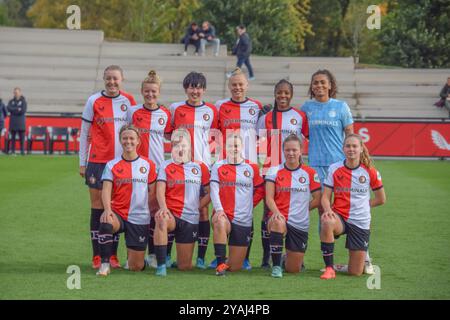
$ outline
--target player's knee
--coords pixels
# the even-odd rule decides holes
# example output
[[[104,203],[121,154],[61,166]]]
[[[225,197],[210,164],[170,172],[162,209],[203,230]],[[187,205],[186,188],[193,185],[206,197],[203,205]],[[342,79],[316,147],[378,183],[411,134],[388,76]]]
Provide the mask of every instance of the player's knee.
[[[278,219],[273,219],[270,228],[273,231],[280,232],[284,229],[285,225],[285,224],[284,220]]]
[[[326,216],[322,216],[321,219],[321,228],[326,230],[331,229],[333,229],[335,222],[334,220]]]
[[[157,230],[162,231],[167,229],[167,220],[162,217],[159,217],[159,216],[155,218],[155,230]]]
[[[142,262],[138,261],[140,262],[136,262],[130,263],[129,261],[129,270],[135,272],[143,271],[145,265],[143,260]]]
[[[358,276],[358,277],[362,275],[363,273],[363,268],[361,269],[356,270],[354,269],[350,269],[348,270],[348,274],[352,276]]]
[[[192,269],[192,264],[190,263],[179,263],[178,266],[178,270],[182,271],[186,271]]]
[[[214,221],[213,226],[214,231],[223,231],[226,227],[226,222],[224,217],[223,216],[218,218]]]

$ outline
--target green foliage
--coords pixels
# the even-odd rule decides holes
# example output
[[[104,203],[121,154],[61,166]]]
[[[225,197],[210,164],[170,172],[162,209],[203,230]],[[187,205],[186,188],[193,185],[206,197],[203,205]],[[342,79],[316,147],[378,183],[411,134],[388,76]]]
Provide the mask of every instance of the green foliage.
[[[226,43],[229,47],[233,46],[236,41],[235,29],[237,25],[242,24],[246,25],[247,31],[252,38],[253,52],[262,55],[298,55],[304,47],[305,36],[311,33],[311,26],[306,17],[309,11],[309,0],[255,0],[243,1],[237,0],[225,1],[205,0],[202,7],[198,12],[198,19],[208,20],[216,27],[216,31],[222,42]]]
[[[32,24],[26,15],[27,11],[34,2],[36,0],[5,0],[0,2],[0,25],[4,25],[18,27],[30,27]]]
[[[379,38],[383,46],[382,62],[386,64],[393,64],[400,65],[404,67],[427,68],[440,67],[450,67],[450,2],[446,0],[420,0],[419,3],[405,0],[406,1],[399,1],[399,5],[388,15],[382,26],[381,33]]]

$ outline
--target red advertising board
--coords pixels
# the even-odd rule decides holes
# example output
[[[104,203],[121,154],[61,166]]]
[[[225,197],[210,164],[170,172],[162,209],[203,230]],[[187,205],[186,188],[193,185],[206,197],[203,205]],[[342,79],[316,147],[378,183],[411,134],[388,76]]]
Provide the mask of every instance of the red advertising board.
[[[362,136],[371,154],[375,156],[416,157],[450,157],[450,122],[404,121],[393,121],[385,120],[381,121],[355,122],[355,132]],[[80,128],[81,120],[79,117],[50,117],[28,116],[26,121],[27,127],[34,126],[61,127],[76,128]],[[71,135],[70,140],[69,148],[72,152],[78,148],[78,144]],[[42,143],[33,144],[33,150],[42,150]],[[64,143],[55,144],[55,150],[64,150]],[[7,119],[5,126],[7,128],[9,119]],[[1,139],[4,140],[4,133]],[[304,151],[307,152],[307,145]]]

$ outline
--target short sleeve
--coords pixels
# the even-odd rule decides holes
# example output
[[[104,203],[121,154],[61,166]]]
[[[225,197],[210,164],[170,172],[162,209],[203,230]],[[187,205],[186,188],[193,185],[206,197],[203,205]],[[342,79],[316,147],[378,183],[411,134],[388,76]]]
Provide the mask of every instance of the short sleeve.
[[[103,181],[113,181],[112,165],[111,162],[108,162],[105,167],[103,171],[103,173],[101,179]]]
[[[371,168],[369,171],[370,182],[370,186],[373,191],[380,189],[383,187],[381,175],[375,168]]]
[[[271,167],[267,172],[265,179],[266,181],[270,181],[275,183],[276,181],[277,171],[278,173],[278,167]]]
[[[341,112],[341,118],[342,124],[344,128],[348,126],[349,125],[353,124],[353,118],[349,107],[347,103],[345,102],[343,102],[343,106]]]
[[[310,188],[310,192],[312,193],[321,189],[320,179],[319,178],[318,173],[313,169],[311,167],[308,173],[309,174]]]
[[[257,187],[263,184],[264,182],[263,178],[261,177],[259,168],[257,164],[251,164],[251,168],[252,167],[254,172],[253,181],[253,186],[256,187]]]
[[[307,138],[309,137],[309,128],[307,116],[305,112],[301,111],[302,113],[302,126],[301,131],[304,137]]]
[[[266,126],[265,123],[267,115],[267,113],[259,118],[257,122],[256,129],[257,136],[266,137],[267,137],[267,134],[265,133],[266,132],[261,130],[266,130]]]
[[[164,108],[164,112],[165,112],[167,116],[167,120],[166,125],[164,131],[164,133],[171,133],[173,130],[172,117],[171,112]]]
[[[206,186],[209,185],[210,181],[210,173],[208,168],[204,163],[200,163],[201,170],[202,174],[202,186]]]
[[[131,106],[131,107],[127,109],[127,123],[129,124],[133,124],[133,115],[136,110],[136,106]]]
[[[91,96],[87,101],[84,108],[82,115],[82,120],[92,123],[93,122],[94,114],[94,105],[95,99]]]
[[[155,163],[151,160],[149,160],[149,167],[148,180],[148,184],[151,184],[155,182],[157,178],[156,167]]]
[[[212,166],[211,171],[211,175],[210,180],[211,182],[215,182],[220,183],[218,173],[219,165],[216,163]]]
[[[211,129],[217,129],[219,128],[219,124],[218,113],[217,108],[213,105],[212,104],[211,108],[213,112],[213,120],[211,124]]]
[[[324,181],[324,185],[332,189],[334,188],[334,170],[328,170],[328,172],[327,176]]]
[[[167,167],[164,163],[159,169],[157,177],[157,181],[162,181],[166,182],[167,181],[167,177],[166,170]]]

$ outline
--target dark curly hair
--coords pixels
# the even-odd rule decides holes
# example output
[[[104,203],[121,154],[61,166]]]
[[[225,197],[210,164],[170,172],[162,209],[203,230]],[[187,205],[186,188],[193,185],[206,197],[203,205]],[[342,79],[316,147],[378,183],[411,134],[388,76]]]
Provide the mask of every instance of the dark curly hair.
[[[334,76],[329,70],[325,69],[322,69],[317,71],[312,75],[310,85],[309,87],[308,94],[310,97],[310,99],[314,99],[314,95],[312,91],[312,86],[313,80],[316,75],[325,75],[328,79],[331,85],[331,89],[329,91],[329,97],[332,98],[336,98],[336,95],[338,91],[338,89],[336,80]]]

